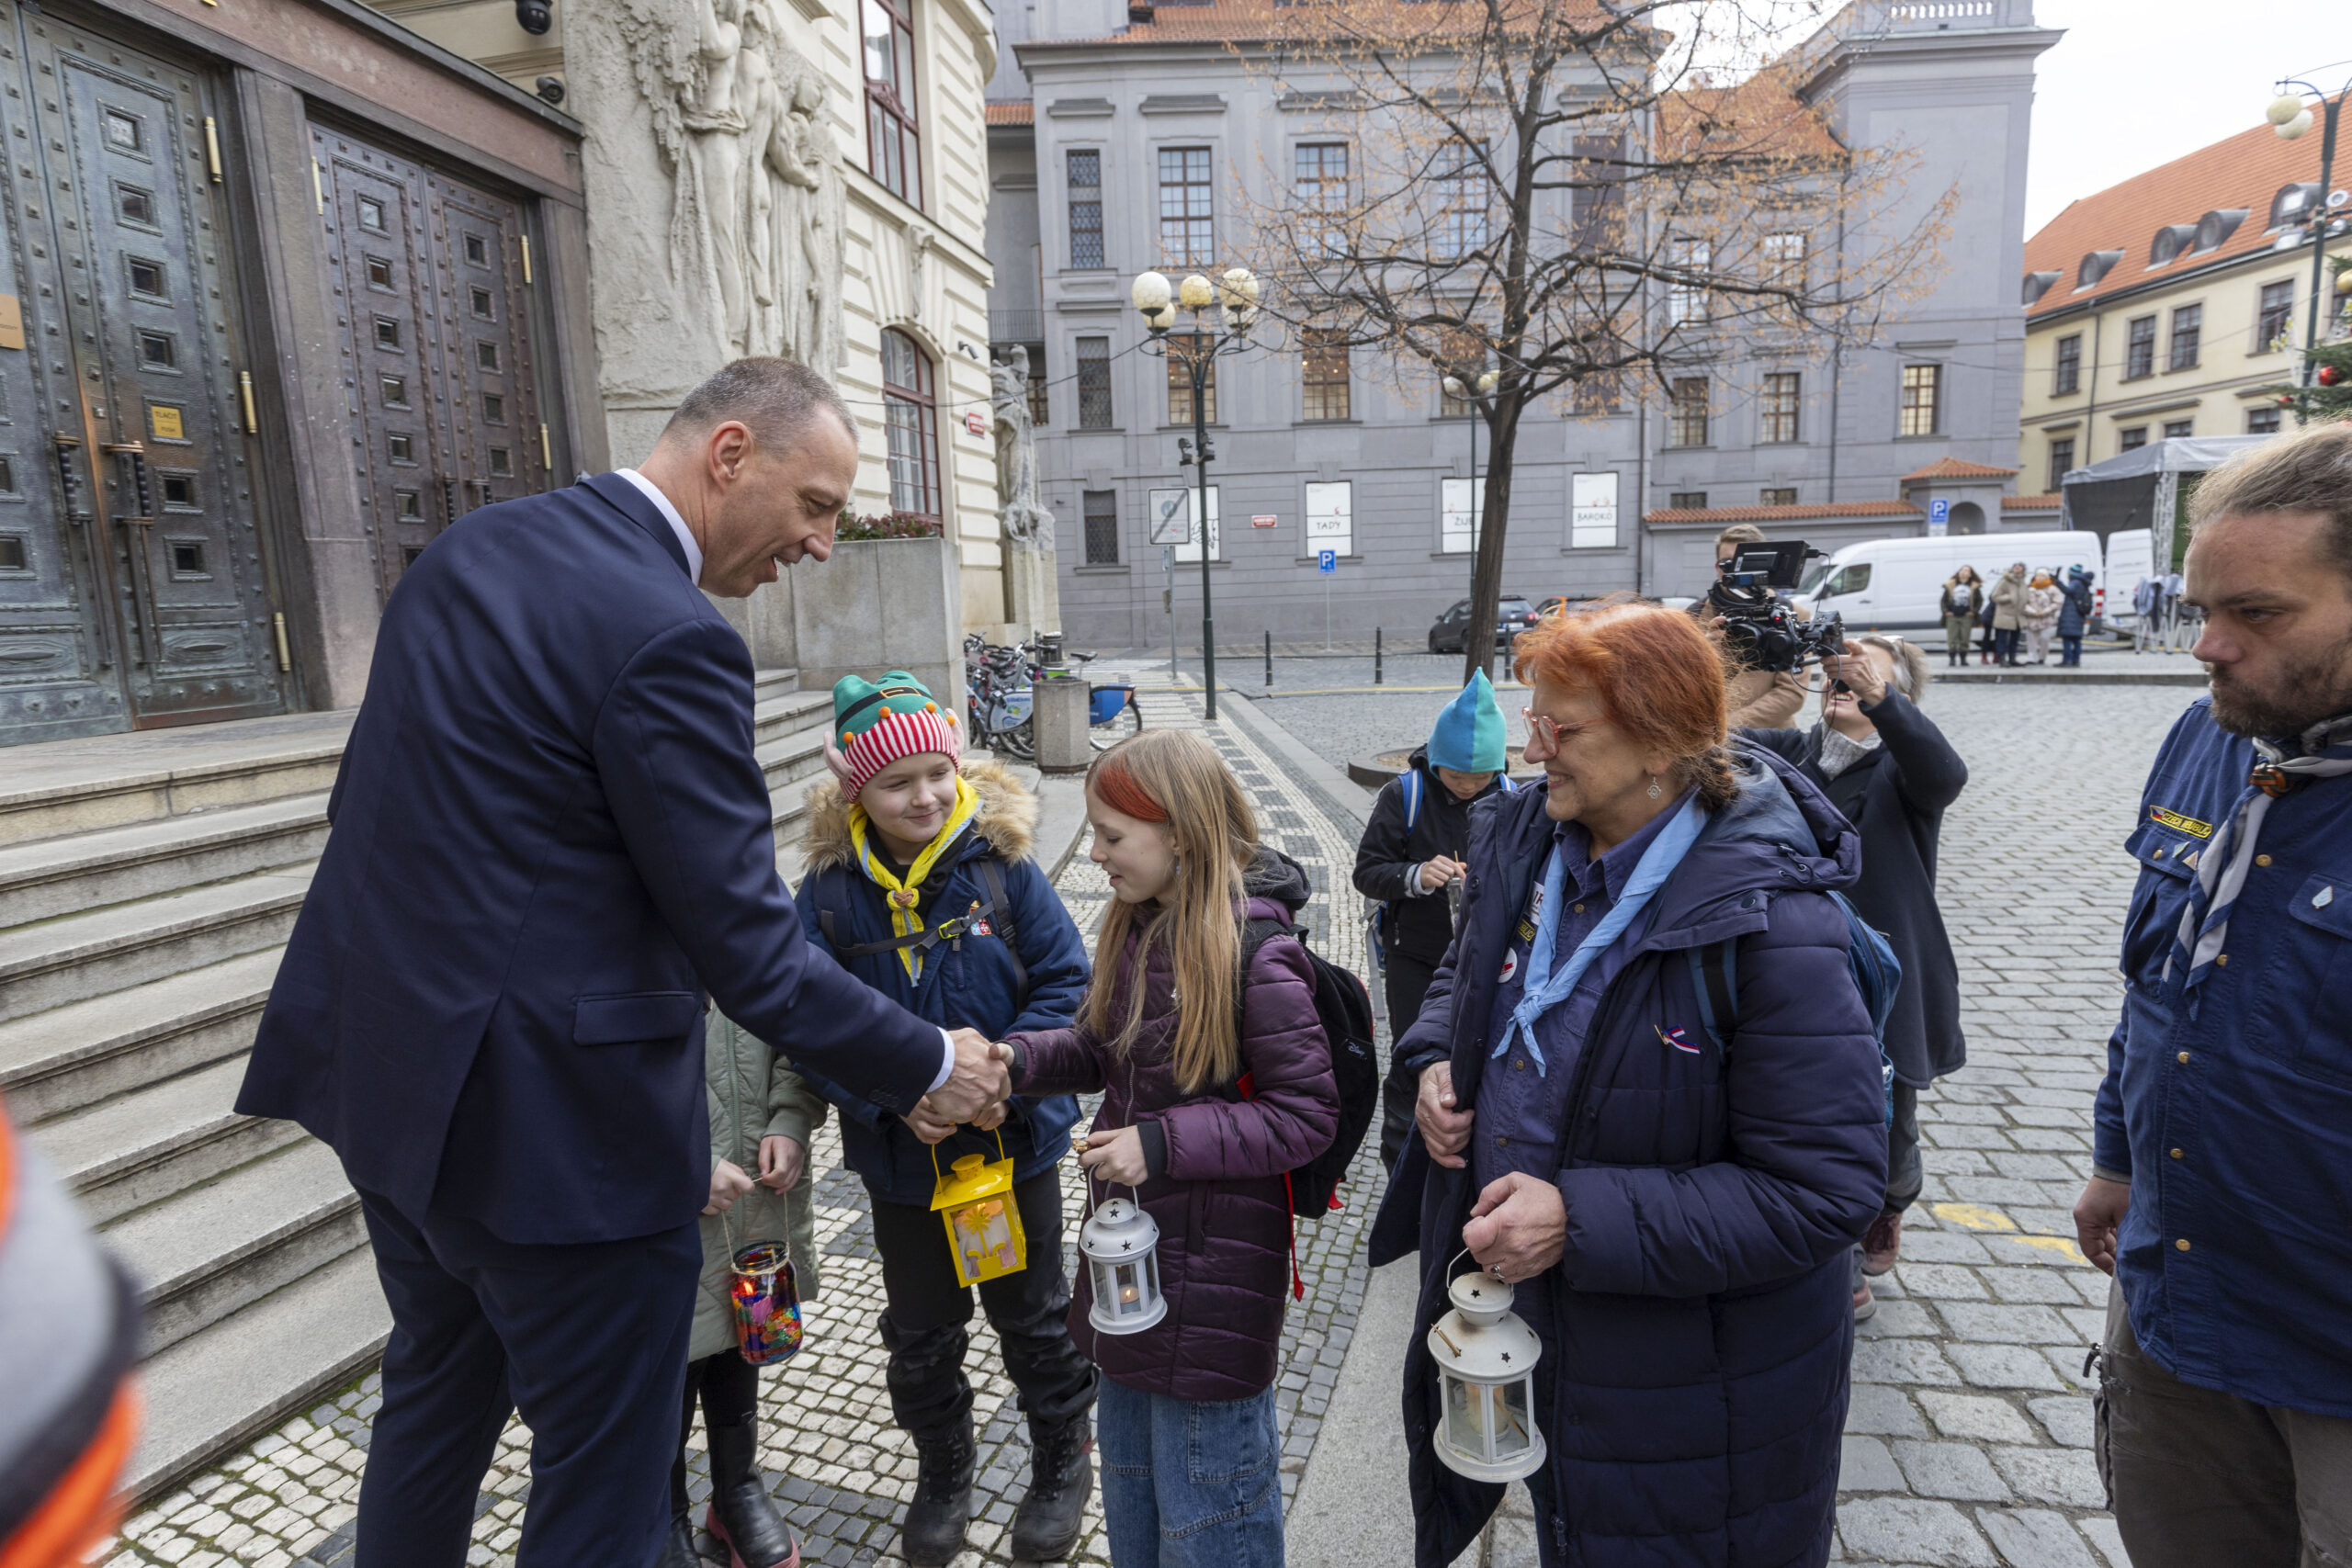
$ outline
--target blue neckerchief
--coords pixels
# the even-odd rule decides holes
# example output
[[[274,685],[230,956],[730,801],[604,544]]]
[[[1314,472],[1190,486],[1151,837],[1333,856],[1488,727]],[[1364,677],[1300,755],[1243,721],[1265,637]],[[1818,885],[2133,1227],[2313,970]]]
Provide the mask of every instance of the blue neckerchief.
[[[1705,813],[1694,792],[1645,850],[1620,897],[1577,947],[1558,974],[1552,973],[1566,868],[1556,840],[1544,874],[1543,903],[1530,954],[1522,995],[1491,1057],[1500,1059],[1517,1036],[1523,1038],[1541,1077],[1547,1073],[1546,1060],[1533,1028],[1539,1018],[1570,995],[1591,964],[1618,938],[1679,864],[1705,825]]]

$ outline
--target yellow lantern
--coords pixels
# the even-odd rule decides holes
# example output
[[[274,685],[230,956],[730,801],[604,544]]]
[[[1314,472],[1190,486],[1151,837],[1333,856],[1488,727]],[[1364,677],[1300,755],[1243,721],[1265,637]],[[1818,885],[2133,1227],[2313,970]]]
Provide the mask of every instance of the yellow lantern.
[[[989,1163],[980,1154],[968,1154],[953,1160],[949,1174],[940,1174],[931,1208],[942,1215],[958,1279],[966,1288],[1025,1269],[1025,1235],[1013,1193],[1014,1163],[1004,1155],[1001,1134],[998,1134],[1001,1159]],[[935,1147],[933,1154],[935,1174],[938,1168]]]

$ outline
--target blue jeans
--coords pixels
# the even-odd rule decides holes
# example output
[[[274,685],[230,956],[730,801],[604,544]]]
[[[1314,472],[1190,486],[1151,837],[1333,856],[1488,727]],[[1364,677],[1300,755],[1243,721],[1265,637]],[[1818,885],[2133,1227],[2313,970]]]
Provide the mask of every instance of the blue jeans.
[[[2080,666],[2082,659],[2082,637],[2060,637],[2062,647],[2062,665]]]
[[[1195,1402],[1134,1391],[1105,1379],[1102,1383],[1096,1416],[1102,1493],[1111,1558],[1116,1568],[1283,1568],[1283,1518],[1272,1388],[1237,1402]]]

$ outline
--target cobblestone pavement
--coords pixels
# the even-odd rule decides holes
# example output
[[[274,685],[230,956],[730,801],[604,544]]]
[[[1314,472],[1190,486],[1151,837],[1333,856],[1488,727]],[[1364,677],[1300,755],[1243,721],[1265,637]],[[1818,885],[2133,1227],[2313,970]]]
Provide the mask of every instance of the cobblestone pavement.
[[[825,1285],[802,1350],[764,1382],[762,1463],[812,1564],[896,1564],[897,1525],[918,1469],[911,1442],[891,1423],[876,1318],[882,1290],[860,1182],[841,1162],[837,1121],[829,1120],[809,1152]],[[269,1568],[350,1562],[356,1497],[380,1383],[374,1375],[280,1427],[209,1473],[141,1508],[96,1559],[110,1568],[163,1563],[192,1568],[235,1562]],[[1286,1322],[1277,1395],[1284,1499],[1294,1495],[1353,1330],[1366,1284],[1360,1240],[1379,1196],[1374,1143],[1368,1141],[1342,1212],[1300,1227],[1298,1262],[1307,1291]],[[1294,780],[1247,735],[1222,724],[1208,730],[1257,803],[1262,836],[1306,865],[1319,893],[1302,919],[1327,956],[1360,972],[1366,968],[1355,897],[1346,889],[1355,832],[1337,824],[1310,784]],[[1027,1436],[990,1327],[976,1314],[970,1359],[981,1451],[971,1543],[958,1568],[998,1563],[1028,1471]],[[528,1432],[518,1420],[504,1433],[481,1497],[471,1562],[511,1562],[528,1491]],[[1098,869],[1077,854],[1057,884],[1091,945],[1109,893]],[[1148,724],[1199,727],[1200,695],[1161,691],[1142,695]],[[1071,1257],[1085,1190],[1074,1161],[1065,1167],[1066,1254]],[[1107,1562],[1098,1508],[1074,1562]],[[698,1516],[708,1481],[697,1429],[690,1466]]]

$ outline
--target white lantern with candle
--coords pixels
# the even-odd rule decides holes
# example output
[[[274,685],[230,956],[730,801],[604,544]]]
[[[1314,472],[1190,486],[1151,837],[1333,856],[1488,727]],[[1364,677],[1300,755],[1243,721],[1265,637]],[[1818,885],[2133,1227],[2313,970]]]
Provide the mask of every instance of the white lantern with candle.
[[[1114,1198],[1102,1204],[1081,1227],[1078,1246],[1090,1271],[1093,1297],[1089,1320],[1093,1328],[1105,1334],[1125,1335],[1146,1330],[1162,1320],[1167,1307],[1161,1292],[1156,1257],[1159,1228],[1151,1217],[1129,1199]]]
[[[1454,1277],[1448,1290],[1452,1307],[1430,1329],[1426,1343],[1437,1367],[1442,1408],[1434,1446],[1437,1457],[1453,1472],[1473,1479],[1498,1483],[1526,1477],[1544,1465],[1547,1447],[1532,1416],[1533,1373],[1541,1354],[1541,1342],[1534,1331],[1510,1310],[1515,1297],[1511,1285],[1482,1270]]]

